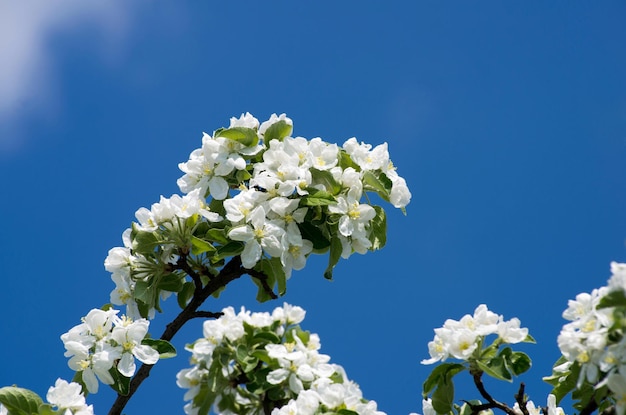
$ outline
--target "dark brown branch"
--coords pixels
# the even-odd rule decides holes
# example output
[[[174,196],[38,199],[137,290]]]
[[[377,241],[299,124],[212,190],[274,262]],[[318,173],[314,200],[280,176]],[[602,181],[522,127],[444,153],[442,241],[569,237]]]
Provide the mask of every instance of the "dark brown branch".
[[[517,394],[515,395],[515,399],[523,415],[529,415],[529,413],[527,407],[526,408],[527,401],[525,397],[525,384],[522,382],[519,389]]]
[[[190,276],[194,283],[196,292],[199,292],[202,288],[202,281],[200,275],[191,267],[187,261],[187,254],[181,253],[179,258],[176,264],[176,268],[182,270]]]
[[[170,341],[186,322],[198,316],[197,313],[205,313],[196,311],[209,296],[232,281],[250,272],[241,266],[241,258],[237,256],[231,259],[222,269],[217,276],[209,281],[205,287],[196,290],[191,300],[172,322],[167,325],[160,339]],[[118,395],[109,412],[109,415],[120,415],[127,403],[144,380],[149,376],[153,365],[143,364],[132,379],[130,385],[129,395]]]
[[[196,312],[192,314],[190,318],[218,318],[222,316],[223,314],[224,313],[220,312],[200,311],[196,311]]]
[[[476,386],[482,397],[487,400],[487,404],[477,405],[468,404],[472,410],[472,413],[475,414],[483,410],[490,409],[499,409],[503,411],[509,415],[516,415],[515,411],[507,405],[496,400],[487,392],[482,381],[482,376],[484,372],[477,370],[471,372]]]

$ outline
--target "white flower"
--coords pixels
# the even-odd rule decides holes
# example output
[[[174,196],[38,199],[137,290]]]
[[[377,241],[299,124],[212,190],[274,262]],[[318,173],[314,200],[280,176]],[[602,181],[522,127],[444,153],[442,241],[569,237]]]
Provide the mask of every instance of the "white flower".
[[[112,331],[112,337],[123,349],[122,355],[117,367],[118,370],[123,376],[130,377],[134,375],[136,368],[134,357],[143,363],[148,364],[155,364],[159,358],[159,353],[154,349],[149,346],[140,344],[148,332],[149,322],[145,319],[141,319],[134,321],[127,318],[119,321]]]
[[[242,127],[254,129],[259,129],[259,122],[253,115],[248,112],[244,114],[242,113],[239,119],[231,116],[229,128],[238,127]]]
[[[500,322],[498,325],[498,334],[503,341],[507,343],[512,344],[518,343],[524,341],[528,335],[528,328],[520,328],[520,320],[517,318],[512,318],[511,320],[504,322]]]
[[[370,206],[366,204],[360,204],[357,198],[349,192],[347,196],[338,196],[336,205],[330,205],[328,209],[330,213],[341,215],[339,219],[339,230],[341,234],[346,237],[351,236],[355,231],[359,224],[364,224],[373,219],[376,215],[376,211]]]
[[[263,206],[258,206],[250,215],[249,219],[249,224],[236,227],[231,230],[228,235],[232,240],[245,242],[245,246],[241,255],[242,263],[245,268],[251,269],[259,260],[263,251],[273,257],[280,257],[282,253],[282,247],[281,240],[284,233],[283,229],[271,223],[266,221],[265,212]]]
[[[73,382],[69,383],[66,381],[58,378],[54,386],[49,388],[46,397],[47,401],[52,405],[57,407],[64,415],[93,415],[93,410],[92,406],[87,406],[80,385]]]
[[[266,121],[261,124],[258,131],[260,135],[264,135],[268,128],[273,124],[280,121],[285,121],[288,125],[293,126],[293,121],[289,118],[284,113],[279,116],[278,117],[275,113],[270,116],[270,119]]]

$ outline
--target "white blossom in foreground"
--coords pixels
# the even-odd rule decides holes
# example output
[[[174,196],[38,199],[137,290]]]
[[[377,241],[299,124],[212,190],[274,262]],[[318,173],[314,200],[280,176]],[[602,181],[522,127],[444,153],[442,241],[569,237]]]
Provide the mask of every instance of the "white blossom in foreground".
[[[91,405],[87,406],[80,384],[72,382],[70,383],[61,379],[57,379],[54,386],[49,388],[46,397],[48,402],[64,415],[93,415],[93,408]]]
[[[77,325],[61,336],[66,350],[65,356],[70,358],[68,364],[71,369],[81,373],[82,380],[90,393],[97,393],[99,386],[99,381],[108,385],[115,383],[110,371],[113,367],[124,376],[129,377],[135,373],[134,357],[144,363],[155,364],[159,357],[158,352],[151,347],[141,344],[142,340],[146,337],[149,324],[148,320],[142,319],[135,321],[127,317],[118,318],[119,310],[111,309],[107,310],[93,309],[83,318],[83,323]]]
[[[305,313],[302,308],[285,304],[270,313],[252,313],[244,309],[237,313],[230,307],[223,309],[223,316],[216,320],[209,320],[204,323],[203,337],[186,347],[192,354],[191,360],[193,367],[178,372],[177,385],[188,390],[183,398],[188,402],[184,408],[186,414],[206,415],[209,409],[218,414],[257,414],[269,405],[274,415],[291,414],[324,414],[346,409],[361,415],[385,415],[377,409],[376,402],[365,400],[358,386],[349,380],[341,366],[329,363],[329,356],[319,353],[320,341],[317,335],[303,331],[298,325],[303,319]],[[266,393],[255,392],[256,388],[262,388]],[[257,373],[266,373],[262,379],[258,377]]]

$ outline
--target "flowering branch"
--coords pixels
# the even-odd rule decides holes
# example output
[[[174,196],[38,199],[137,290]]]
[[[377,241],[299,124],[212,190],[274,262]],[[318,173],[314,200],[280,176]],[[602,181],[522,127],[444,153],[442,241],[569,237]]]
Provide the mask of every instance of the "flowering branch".
[[[231,259],[222,269],[218,275],[207,283],[201,290],[196,291],[190,302],[166,328],[160,338],[162,340],[170,341],[186,322],[205,313],[197,311],[207,298],[220,289],[224,287],[230,282],[239,278],[250,271],[242,267],[240,257],[236,256]],[[109,415],[120,415],[123,409],[141,384],[149,375],[151,370],[154,365],[143,364],[131,381],[129,393],[126,395],[119,394],[109,411]]]

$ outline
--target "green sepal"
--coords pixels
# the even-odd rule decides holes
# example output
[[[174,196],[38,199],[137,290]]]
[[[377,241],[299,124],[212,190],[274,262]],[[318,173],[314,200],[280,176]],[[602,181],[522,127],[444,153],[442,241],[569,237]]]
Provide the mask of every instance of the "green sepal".
[[[328,280],[333,280],[333,270],[339,261],[343,249],[341,241],[338,237],[332,237],[330,245],[329,260],[328,265],[324,273],[324,277]]]
[[[207,252],[215,252],[216,248],[210,243],[205,240],[192,235],[191,238],[192,250],[192,254],[197,255]]]
[[[387,225],[386,214],[383,208],[379,206],[373,206],[376,213],[376,215],[370,222],[370,227],[371,231],[369,239],[372,245],[369,249],[373,251],[378,250],[384,247],[386,243]]]
[[[255,130],[250,128],[244,127],[231,127],[233,128],[223,129],[217,130],[214,135],[217,137],[222,137],[230,139],[239,143],[246,147],[250,147],[258,145],[259,138]]]
[[[39,407],[44,404],[42,398],[34,392],[30,390],[13,386],[8,386],[6,387],[0,388],[0,402],[8,411],[9,415],[29,415],[38,414]]]
[[[536,343],[536,341],[529,333],[523,341],[525,343],[537,344]]]
[[[193,296],[195,289],[195,283],[188,281],[183,284],[182,289],[178,292],[177,299],[179,306],[183,309],[186,307],[190,300]]]
[[[288,136],[292,133],[293,126],[289,124],[284,120],[279,120],[271,125],[267,128],[264,134],[264,139],[267,144],[271,140],[276,139],[281,140]]]
[[[159,354],[159,359],[166,359],[174,357],[178,354],[174,346],[170,342],[160,339],[144,338],[141,343],[142,345],[146,345],[156,350]]]

